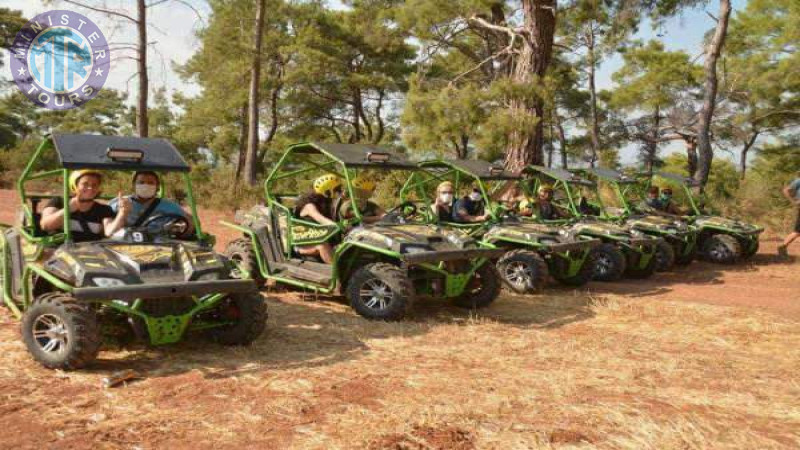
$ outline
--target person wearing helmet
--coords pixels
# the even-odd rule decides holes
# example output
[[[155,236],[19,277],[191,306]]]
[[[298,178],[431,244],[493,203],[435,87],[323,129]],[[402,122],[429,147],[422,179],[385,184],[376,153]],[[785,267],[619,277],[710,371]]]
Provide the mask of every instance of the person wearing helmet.
[[[70,198],[67,205],[70,213],[70,228],[73,240],[77,242],[94,241],[110,236],[124,223],[125,208],[117,214],[107,205],[100,203],[95,200],[100,193],[102,177],[99,172],[91,170],[80,170],[70,173],[69,184],[74,196]],[[63,229],[65,205],[61,197],[53,197],[43,208],[40,223],[42,230],[52,232]]]
[[[661,204],[661,211],[673,215],[682,215],[683,212],[672,199],[673,197],[673,189],[669,187],[665,187],[661,190],[661,194],[659,200]]]
[[[127,204],[126,208],[128,212],[124,213],[125,221],[124,227],[137,227],[142,225],[148,218],[167,214],[181,216],[185,218],[191,230],[193,226],[192,216],[181,208],[178,204],[168,199],[157,197],[161,182],[159,175],[151,171],[136,171],[132,178],[134,194],[128,196],[113,198],[109,205],[115,213],[121,211],[121,205]]]
[[[360,213],[364,223],[372,223],[376,222],[385,216],[385,211],[378,205],[370,200],[376,188],[376,183],[362,176],[358,176],[353,181],[353,189],[355,197],[355,203]],[[338,210],[338,217],[345,220],[353,218],[355,215],[352,205],[353,203],[350,199],[345,197],[341,206]]]
[[[543,185],[539,187],[537,194],[538,194],[536,206],[533,211],[539,219],[546,220],[557,220],[567,217],[557,206],[552,203],[554,191],[551,185]]]
[[[469,193],[457,201],[454,207],[453,216],[453,221],[461,223],[472,223],[485,221],[489,216],[485,211],[485,203],[482,197],[481,190],[475,185]]]
[[[659,197],[660,193],[660,190],[658,186],[651,186],[648,190],[646,198],[641,202],[638,209],[649,212],[661,211],[663,206]]]
[[[444,181],[439,184],[436,189],[436,196],[431,207],[435,217],[441,222],[448,222],[452,221],[454,202],[454,187],[452,183],[448,181]]]
[[[333,225],[337,224],[332,219],[332,204],[334,197],[340,195],[342,185],[341,180],[337,175],[327,174],[313,180],[312,191],[299,197],[294,210],[294,215],[301,219],[310,220],[323,225]],[[324,263],[331,264],[333,260],[333,248],[330,243],[325,242],[321,244],[295,247],[297,253],[307,256],[319,256]]]

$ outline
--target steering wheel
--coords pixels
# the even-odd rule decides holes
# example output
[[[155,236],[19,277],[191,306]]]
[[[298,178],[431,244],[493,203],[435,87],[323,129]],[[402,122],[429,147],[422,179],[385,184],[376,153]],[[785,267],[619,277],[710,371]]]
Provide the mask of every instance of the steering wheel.
[[[389,223],[404,224],[418,214],[418,206],[413,202],[409,201],[405,201],[386,212],[385,216],[379,221],[385,223]]]
[[[169,238],[176,239],[184,239],[190,237],[193,232],[188,219],[183,215],[168,213],[159,213],[146,219],[139,228],[146,230],[149,230],[152,224],[158,221],[163,221],[164,223],[158,226]]]

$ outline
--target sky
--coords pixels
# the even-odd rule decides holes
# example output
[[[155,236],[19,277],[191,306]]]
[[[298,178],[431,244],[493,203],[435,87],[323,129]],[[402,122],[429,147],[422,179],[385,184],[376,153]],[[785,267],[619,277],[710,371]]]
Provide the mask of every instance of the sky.
[[[150,24],[148,40],[156,43],[150,47],[148,70],[152,90],[165,87],[170,95],[177,92],[190,96],[197,95],[200,89],[195,84],[185,82],[174,72],[174,66],[185,63],[200,44],[195,33],[202,28],[210,10],[206,2],[201,0],[185,0],[195,8],[190,8],[179,2],[167,2],[148,9]],[[684,50],[701,61],[703,35],[716,24],[702,7],[685,11],[679,16],[671,19],[656,31],[647,23],[642,25],[636,38],[644,40],[655,39],[662,41],[668,50]],[[110,43],[135,43],[135,28],[125,20],[111,19],[100,13],[94,12],[56,0],[47,5],[41,0],[0,0],[0,6],[23,11],[25,18],[53,9],[71,9],[82,13],[95,22],[104,32]],[[127,58],[114,61],[106,86],[128,93],[130,102],[134,101],[136,87],[135,62]],[[622,60],[618,54],[603,62],[599,69],[597,81],[599,90],[613,88],[612,74],[622,66]],[[125,10],[131,15],[136,15],[132,0],[104,0],[109,8]],[[622,150],[622,162],[633,162],[635,150],[628,148]],[[747,0],[733,0],[734,13],[746,6]],[[663,153],[683,149],[680,144],[675,143],[665,148]],[[717,2],[711,1],[706,9],[716,16]],[[11,80],[7,64],[0,76],[3,80]],[[341,8],[341,1],[333,0],[328,3],[335,8]],[[13,85],[4,84],[3,89],[16,89]],[[99,4],[104,1],[89,0],[88,3]],[[123,56],[124,52],[118,52],[117,56]]]

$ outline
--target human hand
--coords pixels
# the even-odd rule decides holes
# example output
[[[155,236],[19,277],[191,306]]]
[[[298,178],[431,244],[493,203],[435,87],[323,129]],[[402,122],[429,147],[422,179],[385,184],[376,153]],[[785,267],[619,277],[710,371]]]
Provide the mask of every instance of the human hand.
[[[123,197],[121,192],[118,192],[117,202],[118,210],[118,215],[122,217],[127,217],[130,213],[132,209],[132,204],[130,199],[126,197]]]

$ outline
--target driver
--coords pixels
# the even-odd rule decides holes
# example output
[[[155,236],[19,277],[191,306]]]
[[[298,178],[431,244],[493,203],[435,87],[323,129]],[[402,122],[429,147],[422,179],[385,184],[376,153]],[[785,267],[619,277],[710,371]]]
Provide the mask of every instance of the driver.
[[[337,225],[331,218],[333,206],[332,205],[333,198],[341,193],[342,183],[338,175],[326,174],[314,179],[312,192],[305,194],[298,198],[294,211],[295,217],[316,222],[322,225]],[[333,263],[333,247],[328,241],[320,244],[295,246],[294,250],[300,255],[309,256],[319,256],[325,264]]]
[[[153,171],[138,171],[133,174],[132,180],[134,187],[134,194],[129,196],[120,196],[110,202],[110,207],[116,212],[123,212],[125,219],[124,227],[139,227],[150,217],[155,217],[159,215],[177,215],[185,218],[188,225],[187,233],[193,228],[192,216],[181,208],[178,204],[168,199],[156,197],[160,186],[160,177]]]
[[[673,193],[672,188],[668,187],[664,187],[661,191],[660,199],[661,206],[660,210],[668,214],[677,215],[682,215],[683,211],[672,200]]]
[[[123,224],[125,211],[114,212],[108,205],[99,203],[95,200],[100,193],[102,177],[99,172],[91,170],[79,170],[71,173],[69,179],[69,186],[74,195],[68,202],[70,214],[70,228],[73,240],[77,242],[94,241],[110,236]],[[64,205],[62,197],[54,197],[43,207],[40,224],[43,231],[55,231],[63,229]]]
[[[436,189],[436,197],[431,207],[435,217],[441,222],[449,222],[452,220],[454,201],[454,187],[452,183],[448,181],[444,181],[439,184]]]
[[[364,223],[375,223],[385,216],[385,211],[378,205],[370,200],[376,188],[376,184],[372,181],[362,176],[358,176],[353,181],[353,188],[357,206]],[[339,218],[347,220],[353,218],[355,214],[352,207],[352,201],[346,197],[339,212]]]
[[[485,206],[480,189],[474,186],[471,192],[457,201],[453,209],[453,221],[461,223],[473,223],[485,221],[489,216],[484,212]]]
[[[647,196],[643,202],[639,205],[639,209],[646,211],[650,211],[654,210],[658,211],[662,210],[662,204],[659,198],[660,190],[658,186],[652,186],[648,189]]]
[[[556,206],[552,202],[554,191],[551,185],[542,185],[538,190],[538,197],[535,204],[536,208],[534,210],[539,219],[544,220],[556,220],[566,218],[566,215]]]

